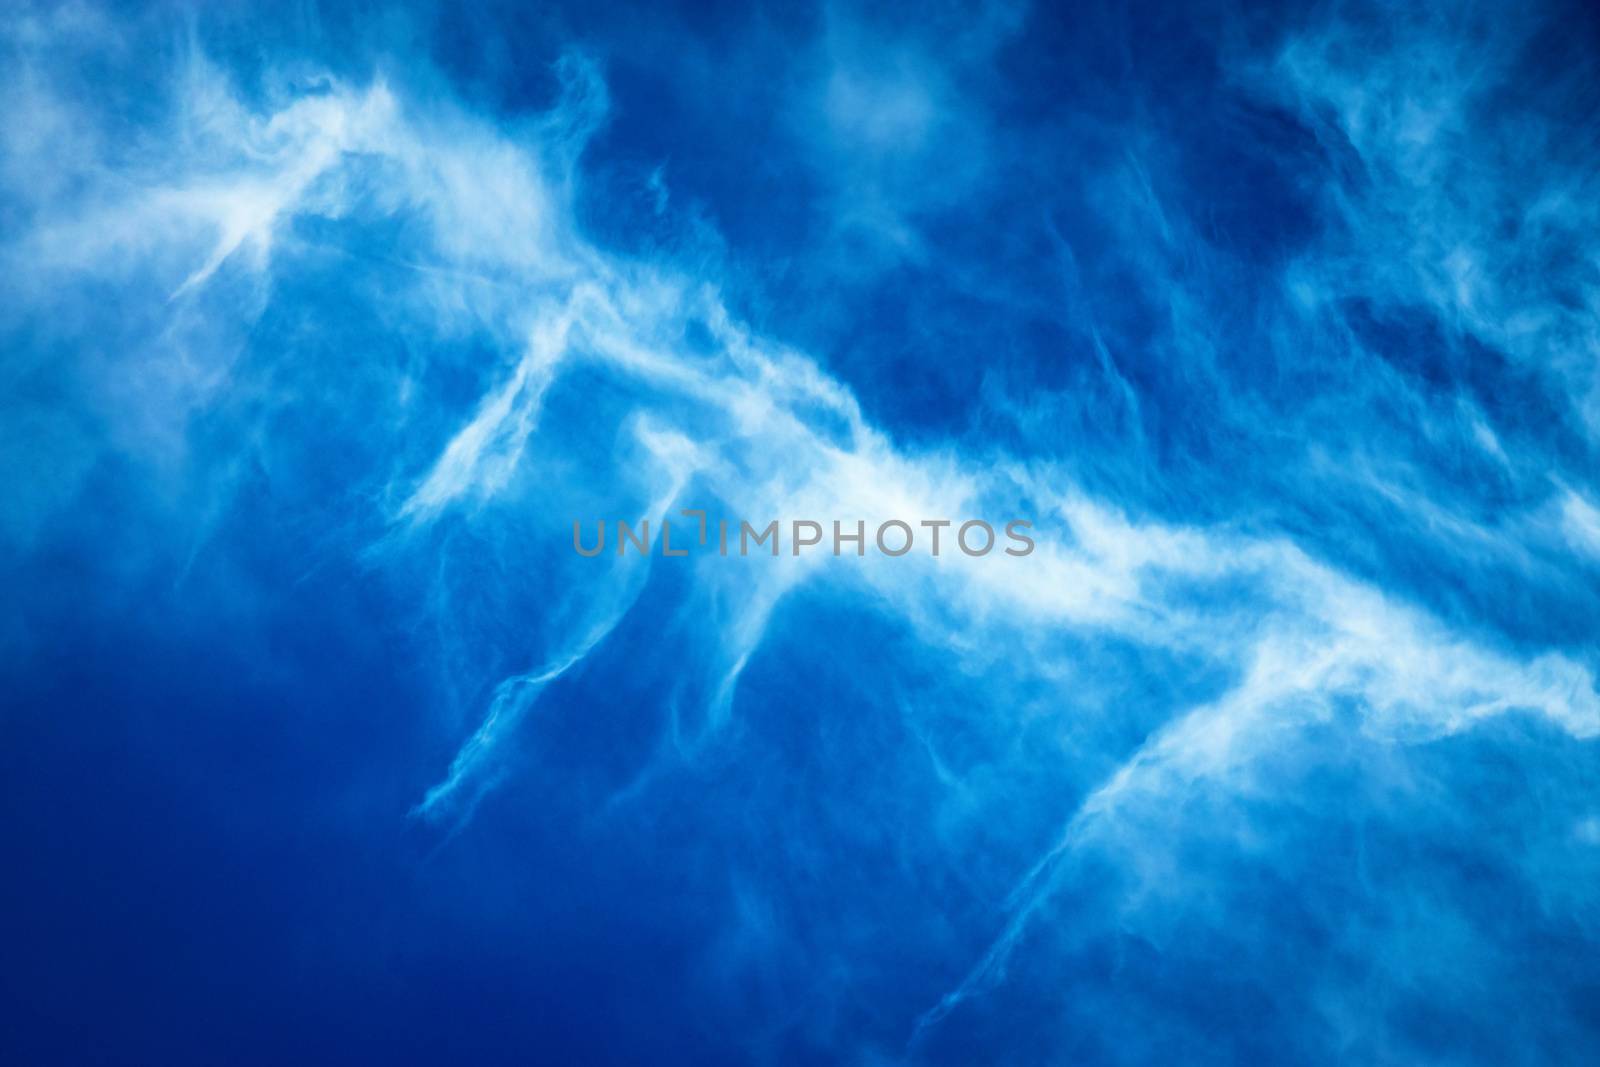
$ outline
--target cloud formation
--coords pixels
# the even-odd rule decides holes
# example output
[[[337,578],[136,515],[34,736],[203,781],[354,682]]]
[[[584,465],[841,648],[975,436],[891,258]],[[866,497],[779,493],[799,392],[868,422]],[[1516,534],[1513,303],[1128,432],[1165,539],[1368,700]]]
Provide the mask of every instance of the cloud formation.
[[[1552,1062],[1594,1045],[1595,803],[1600,526],[1591,159],[1568,143],[1590,58],[1544,80],[1529,73],[1555,16],[1444,20],[1354,10],[1290,16],[1222,40],[1179,26],[1168,53],[1105,13],[1052,29],[1049,14],[983,6],[946,17],[973,32],[952,42],[843,11],[769,33],[799,37],[763,142],[820,223],[792,246],[794,294],[762,276],[768,244],[716,232],[717,183],[678,185],[673,161],[629,155],[630,110],[648,109],[625,45],[579,28],[541,63],[538,102],[493,108],[439,64],[365,40],[369,63],[276,44],[248,63],[197,14],[174,45],[170,24],[71,5],[9,16],[1,168],[8,349],[0,460],[10,486],[0,537],[30,568],[85,555],[113,605],[156,583],[199,635],[221,601],[273,630],[275,586],[331,570],[397,604],[408,662],[393,666],[434,744],[399,771],[411,800],[388,815],[429,839],[423,877],[520,805],[600,837],[616,864],[658,863],[705,915],[658,912],[684,938],[685,1003],[756,1059],[1161,1062],[1187,1047],[1200,1062]],[[1031,556],[578,556],[573,521],[679,522],[686,507],[733,520],[1033,519]],[[105,499],[137,519],[96,546],[71,533]],[[738,160],[739,104],[700,99],[708,126]],[[1070,80],[1036,54],[1054,32],[1078,42]],[[0,631],[17,663],[35,648],[26,619]],[[617,891],[610,913],[659,914]],[[1496,1014],[1495,988],[1532,989]],[[157,39],[156,73],[134,73]]]

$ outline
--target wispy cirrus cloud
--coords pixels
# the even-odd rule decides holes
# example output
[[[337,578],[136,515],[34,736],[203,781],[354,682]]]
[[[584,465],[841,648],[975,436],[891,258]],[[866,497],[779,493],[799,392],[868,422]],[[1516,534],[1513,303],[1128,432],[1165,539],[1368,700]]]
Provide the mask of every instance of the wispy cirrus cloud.
[[[840,234],[889,250],[880,270],[916,269],[973,300],[976,318],[1037,310],[1080,347],[1072,379],[1021,390],[1000,346],[972,354],[986,369],[972,419],[1012,435],[904,433],[856,366],[778,335],[731,294],[752,284],[698,248],[621,251],[588,233],[585,158],[608,129],[611,90],[598,64],[574,51],[549,68],[555,97],[512,123],[434,92],[428,75],[267,68],[254,84],[193,45],[181,49],[154,103],[129,118],[81,91],[65,59],[128,51],[116,22],[84,10],[16,24],[8,41],[24,72],[6,138],[9,329],[59,338],[66,369],[29,357],[13,375],[58,398],[6,409],[6,469],[29,471],[0,528],[29,552],[109,456],[138,475],[159,529],[206,530],[244,492],[275,495],[284,520],[319,528],[324,559],[357,566],[412,607],[450,753],[442,754],[411,815],[458,835],[511,783],[571,773],[600,819],[713,768],[743,801],[712,808],[689,867],[718,865],[754,824],[765,849],[737,859],[705,981],[733,985],[779,952],[812,980],[788,1000],[808,1041],[856,1057],[928,1054],[1010,993],[1058,1005],[1050,968],[1086,1007],[1062,1009],[1080,1026],[1110,998],[1127,1019],[1095,1031],[1130,1063],[1160,1052],[1126,1031],[1155,1018],[1168,1034],[1193,1034],[1161,972],[1236,953],[1253,971],[1239,980],[1316,1020],[1307,1045],[1363,1056],[1421,1045],[1388,1018],[1422,991],[1441,998],[1526,973],[1508,954],[1517,934],[1484,924],[1470,866],[1481,864],[1504,899],[1539,901],[1542,922],[1593,933],[1591,808],[1575,788],[1600,727],[1592,636],[1529,615],[1499,590],[1517,581],[1535,606],[1594,605],[1592,278],[1583,266],[1587,175],[1553,149],[1557,127],[1502,99],[1535,30],[1489,48],[1472,26],[1401,19],[1377,41],[1339,17],[1223,59],[1242,122],[1297,160],[1311,224],[1272,240],[1184,195],[1188,147],[1150,114],[1127,116],[1125,144],[1084,164],[1070,209],[1030,211],[1059,302],[949,257],[944,228],[1001,179],[983,161],[1025,158],[961,87],[1023,32],[1016,12],[991,12],[977,41],[942,45],[837,15],[810,40],[787,121]],[[569,542],[572,520],[678,521],[683,507],[748,520],[1031,517],[1039,547],[1030,557],[577,557]],[[876,989],[872,916],[881,899],[927,923],[930,973],[859,1036],[840,1020],[853,996]],[[885,782],[866,802],[826,775],[785,796],[837,739],[860,714],[894,719],[907,741],[871,766]],[[540,763],[564,741],[625,716],[632,756],[579,773]],[[1521,829],[1474,833],[1495,811],[1473,791],[1497,759],[1530,780],[1551,765],[1547,791],[1504,789]],[[775,774],[737,768],[786,750],[771,709],[810,716],[817,742]],[[843,826],[898,865],[875,881],[825,857]],[[783,674],[811,654],[849,666],[849,684]],[[1144,987],[1084,980],[1120,952]],[[1278,942],[1331,959],[1300,974],[1273,955]],[[1364,952],[1380,962],[1373,992],[1338,961]],[[1536,183],[1518,183],[1519,157],[1558,158]],[[1317,855],[1323,837],[1352,853],[1332,870]],[[89,131],[64,146],[41,131]]]

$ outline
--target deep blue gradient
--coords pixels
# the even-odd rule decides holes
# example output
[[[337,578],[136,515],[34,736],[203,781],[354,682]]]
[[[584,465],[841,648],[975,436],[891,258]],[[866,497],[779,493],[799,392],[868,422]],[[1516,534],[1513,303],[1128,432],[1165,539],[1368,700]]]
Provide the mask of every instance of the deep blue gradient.
[[[289,5],[11,4],[0,23],[0,1064],[435,1063],[536,1064],[1590,1064],[1600,1058],[1600,20],[1582,4],[1471,4],[1436,16],[1380,4],[943,4],[900,14],[843,4]],[[1029,557],[577,557],[571,522],[675,518],[682,507],[737,521],[1032,517],[1038,550]]]

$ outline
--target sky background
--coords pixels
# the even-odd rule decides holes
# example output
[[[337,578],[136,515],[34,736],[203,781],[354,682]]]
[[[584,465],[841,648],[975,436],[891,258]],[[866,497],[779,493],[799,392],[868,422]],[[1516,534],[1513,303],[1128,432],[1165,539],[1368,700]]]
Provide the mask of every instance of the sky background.
[[[1600,20],[1583,4],[1459,4],[1435,15],[1382,4],[715,4],[19,4],[0,12],[0,1050],[6,1063],[1364,1064],[1561,1065],[1600,1062],[1600,795]],[[572,521],[663,519],[684,507],[743,519],[1032,518],[1030,557],[577,557]]]

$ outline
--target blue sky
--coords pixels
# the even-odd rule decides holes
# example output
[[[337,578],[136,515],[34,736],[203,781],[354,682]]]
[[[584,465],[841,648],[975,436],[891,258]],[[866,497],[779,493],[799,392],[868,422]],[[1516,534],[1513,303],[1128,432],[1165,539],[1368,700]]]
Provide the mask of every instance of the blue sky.
[[[1600,294],[1596,18],[1581,5],[1470,4],[1440,15],[1383,5],[943,4],[897,14],[889,5],[334,5],[13,4],[0,18],[0,884],[0,1058],[21,1064],[371,1062],[802,1064],[1580,1064],[1600,1058]],[[734,520],[1032,519],[1031,555],[578,556],[572,522],[673,520],[686,507]]]

